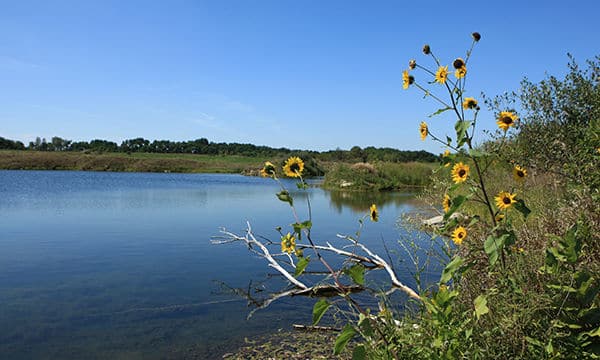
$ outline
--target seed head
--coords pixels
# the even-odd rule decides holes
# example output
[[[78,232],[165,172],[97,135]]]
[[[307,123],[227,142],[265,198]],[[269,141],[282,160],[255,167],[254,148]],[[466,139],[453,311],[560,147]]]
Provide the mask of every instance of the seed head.
[[[481,35],[477,32],[473,32],[472,34],[472,38],[477,42],[481,39]]]
[[[422,50],[425,55],[429,55],[431,52],[430,46],[426,44],[427,45],[424,45]]]

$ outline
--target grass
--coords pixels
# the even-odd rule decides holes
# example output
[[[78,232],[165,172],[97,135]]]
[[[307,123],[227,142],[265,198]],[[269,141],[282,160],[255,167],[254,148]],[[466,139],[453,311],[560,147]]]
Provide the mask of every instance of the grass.
[[[428,184],[433,170],[437,165],[433,163],[422,163],[418,162],[402,163],[379,162],[374,164],[366,163],[357,163],[352,165],[346,164],[338,164],[332,167],[326,174],[323,187],[331,189],[357,190],[364,191],[370,190],[383,191],[388,191],[397,190],[408,187],[422,187]]]
[[[93,153],[71,152],[50,152],[28,151],[0,150],[0,169],[43,170],[75,170],[98,171],[137,172],[165,172],[188,173],[243,173],[250,172],[261,167],[264,160],[258,158],[233,155],[205,155],[181,154],[134,153],[130,154],[120,153]]]

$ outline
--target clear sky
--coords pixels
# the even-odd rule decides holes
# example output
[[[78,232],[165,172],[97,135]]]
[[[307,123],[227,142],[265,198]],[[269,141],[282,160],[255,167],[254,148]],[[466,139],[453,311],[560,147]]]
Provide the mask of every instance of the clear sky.
[[[440,134],[452,132],[452,117],[425,118],[439,107],[414,89],[403,90],[401,74],[412,57],[422,64],[433,65],[420,51],[426,42],[447,65],[467,51],[473,30],[483,35],[469,63],[468,95],[476,97],[483,91],[490,96],[517,89],[523,76],[538,82],[547,74],[562,76],[566,72],[567,52],[571,52],[580,63],[600,53],[599,0],[566,1],[481,1],[477,2],[276,0],[152,1],[102,0],[40,1],[0,1],[0,136],[27,142],[39,137],[59,136],[74,140],[108,139],[119,143],[126,138],[141,137],[149,139],[188,140],[204,137],[217,142],[242,142],[268,146],[320,150],[372,146],[438,152],[443,149],[430,141],[420,142],[417,125],[427,119],[432,130]],[[484,112],[480,117],[482,129],[494,129],[493,114]],[[416,72],[418,81],[425,74]]]

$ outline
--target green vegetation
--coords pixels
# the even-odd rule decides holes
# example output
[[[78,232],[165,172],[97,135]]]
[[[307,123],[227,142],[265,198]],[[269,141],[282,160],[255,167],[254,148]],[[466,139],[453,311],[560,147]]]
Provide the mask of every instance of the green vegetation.
[[[414,162],[406,163],[390,163],[378,162],[374,164],[365,163],[345,164],[335,164],[326,174],[323,186],[330,189],[384,191],[396,190],[408,187],[419,187],[427,185],[434,169],[436,166],[431,163],[418,163]]]
[[[281,251],[287,253],[289,262],[279,261],[267,250],[278,251],[279,242],[255,238],[250,229],[242,236],[226,233],[227,242],[241,241],[262,258],[291,283],[283,292],[272,294],[264,306],[281,297],[304,295],[320,297],[312,309],[313,326],[328,312],[345,325],[331,346],[335,355],[340,354],[352,338],[359,339],[352,352],[353,359],[600,359],[600,164],[600,58],[588,62],[589,68],[582,72],[572,60],[565,80],[550,78],[536,85],[524,80],[519,97],[509,95],[486,101],[495,114],[498,129],[491,139],[479,147],[474,147],[477,122],[492,119],[478,119],[480,108],[476,99],[464,97],[468,60],[481,34],[472,33],[473,42],[465,57],[453,60],[454,74],[433,53],[429,44],[423,47],[424,55],[433,58],[435,69],[429,69],[412,59],[403,75],[403,88],[416,88],[441,107],[434,115],[450,115],[455,121],[456,136],[441,138],[423,121],[420,126],[421,138],[440,142],[449,149],[422,197],[441,216],[431,219],[405,218],[405,225],[423,230],[431,239],[405,238],[399,243],[407,253],[417,285],[413,288],[399,281],[390,257],[377,256],[359,239],[367,218],[376,223],[380,217],[375,203],[359,221],[359,228],[354,234],[341,237],[348,242],[339,248],[328,242],[320,245],[311,233],[313,218],[309,208],[306,220],[298,214],[293,196],[283,187],[277,198],[289,204],[296,221],[289,230],[278,227],[281,236]],[[328,179],[338,186],[345,177],[354,177],[361,187],[383,188],[374,176],[385,169],[363,163],[332,170],[336,177]],[[364,275],[374,269],[386,269],[391,289],[373,287]],[[443,269],[437,282],[431,285],[423,278],[432,262],[440,263]],[[394,290],[401,290],[408,300],[399,307],[391,295]],[[335,269],[322,253],[337,255],[342,265]],[[375,298],[368,301],[353,294],[364,290]],[[420,69],[425,79],[420,83],[410,71]],[[300,173],[296,173],[299,189],[307,188]],[[521,99],[521,119],[513,105]],[[279,181],[274,171],[266,173]]]
[[[208,155],[173,154],[157,154],[137,153],[133,154],[113,153],[107,153],[53,152],[28,151],[0,150],[0,169],[9,169],[42,170],[80,170],[93,171],[166,172],[197,173],[240,173],[250,171],[263,165],[261,160],[257,158],[233,155],[212,156]]]

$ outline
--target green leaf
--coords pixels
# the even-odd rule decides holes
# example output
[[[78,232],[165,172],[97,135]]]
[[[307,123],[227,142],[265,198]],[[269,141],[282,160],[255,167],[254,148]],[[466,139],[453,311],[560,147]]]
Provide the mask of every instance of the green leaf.
[[[364,346],[365,345],[358,345],[354,348],[352,356],[352,360],[366,360],[366,350]]]
[[[559,244],[561,248],[559,251],[564,256],[566,261],[572,264],[577,263],[581,248],[581,240],[578,234],[578,225],[576,224],[570,228],[561,240],[559,240]]]
[[[294,276],[297,277],[302,274],[309,263],[310,259],[310,257],[300,257],[296,266],[295,272]]]
[[[516,209],[523,214],[523,215],[526,219],[531,212],[531,211],[525,204],[525,202],[521,199],[517,199],[517,201],[514,205],[515,209]]]
[[[446,111],[454,109],[451,107],[444,107],[446,108],[441,108],[437,110],[437,111],[433,113],[428,116],[430,118],[434,116],[438,115]]]
[[[466,142],[467,138],[467,129],[471,126],[472,122],[470,121],[464,121],[458,120],[455,125],[455,128],[457,136],[457,147],[461,146]]]
[[[485,295],[480,295],[474,300],[475,312],[477,319],[479,319],[481,315],[487,314],[489,312],[489,308],[487,306],[487,299]]]
[[[509,233],[505,233],[500,236],[496,237],[492,235],[489,235],[484,243],[484,250],[489,257],[490,265],[493,266],[497,262],[499,255],[504,247],[506,242],[510,235]]]
[[[321,319],[326,311],[330,306],[330,302],[329,304],[325,298],[321,299],[316,303],[315,304],[313,308],[313,315],[312,317],[313,325],[317,325],[318,323]]]
[[[364,285],[364,275],[365,267],[360,264],[356,264],[351,267],[347,269],[344,271],[347,275],[351,277],[354,282],[359,285]]]
[[[356,332],[352,325],[348,324],[346,324],[342,331],[338,336],[335,342],[334,349],[334,355],[339,355],[343,350],[347,344],[356,334]]]
[[[284,190],[275,195],[277,196],[279,200],[289,203],[291,207],[293,204],[293,199],[290,195],[288,191]]]
[[[468,198],[467,196],[459,195],[452,199],[451,200],[451,206],[449,210],[444,216],[444,220],[446,220],[464,203]]]
[[[306,183],[302,181],[303,182],[300,182],[296,183],[297,188],[303,190],[307,189],[309,187]]]
[[[465,260],[458,256],[456,256],[447,264],[442,273],[442,275],[440,281],[443,284],[448,282],[453,276],[457,270],[461,267]]]
[[[452,142],[452,139],[448,136],[446,136],[446,145],[450,146]]]

